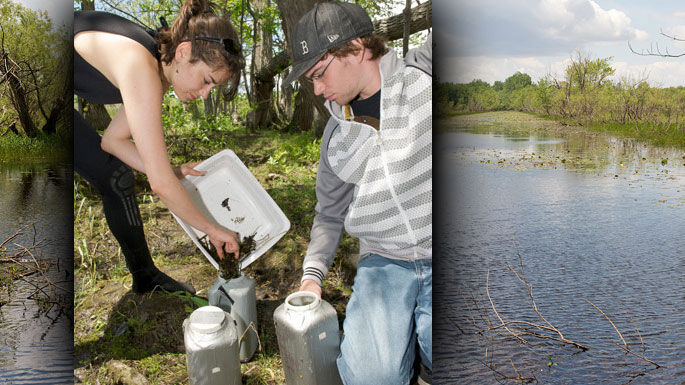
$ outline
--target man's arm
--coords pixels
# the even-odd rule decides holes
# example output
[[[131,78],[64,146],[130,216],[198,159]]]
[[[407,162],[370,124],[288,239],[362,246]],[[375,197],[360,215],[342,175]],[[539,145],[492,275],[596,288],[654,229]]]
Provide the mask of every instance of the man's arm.
[[[317,172],[316,189],[317,200],[316,213],[311,232],[310,241],[303,265],[303,274],[301,290],[313,291],[320,295],[320,287],[325,278],[329,267],[332,263],[341,238],[344,225],[344,219],[353,194],[354,185],[346,183],[336,176],[330,167],[326,159],[326,151],[329,135],[323,135],[321,155]],[[318,286],[318,292],[313,290]]]

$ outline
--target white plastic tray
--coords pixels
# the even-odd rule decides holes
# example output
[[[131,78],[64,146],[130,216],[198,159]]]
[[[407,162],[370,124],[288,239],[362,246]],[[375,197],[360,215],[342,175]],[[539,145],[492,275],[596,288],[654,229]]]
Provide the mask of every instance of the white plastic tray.
[[[201,163],[195,169],[207,172],[202,176],[186,176],[181,182],[197,206],[209,219],[222,226],[239,233],[241,239],[255,233],[256,246],[254,251],[240,259],[240,269],[245,268],[271,248],[290,228],[290,222],[277,205],[232,150],[223,150]],[[199,242],[205,234],[186,223],[174,214],[175,218],[196,245],[215,268],[219,271],[219,266]]]

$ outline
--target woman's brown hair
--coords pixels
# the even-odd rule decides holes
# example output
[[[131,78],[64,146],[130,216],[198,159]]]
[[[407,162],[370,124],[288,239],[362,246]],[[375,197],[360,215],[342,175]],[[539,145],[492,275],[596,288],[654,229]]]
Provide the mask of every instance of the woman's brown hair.
[[[229,19],[215,14],[215,6],[210,0],[186,0],[180,10],[177,18],[171,27],[162,29],[157,36],[160,46],[161,60],[167,64],[171,63],[175,55],[176,49],[181,42],[190,41],[192,46],[190,62],[202,61],[214,70],[223,67],[228,68],[230,75],[229,83],[236,89],[240,78],[240,71],[246,66],[236,31]],[[220,43],[199,39],[197,38],[232,39],[235,44],[229,45],[230,50]]]

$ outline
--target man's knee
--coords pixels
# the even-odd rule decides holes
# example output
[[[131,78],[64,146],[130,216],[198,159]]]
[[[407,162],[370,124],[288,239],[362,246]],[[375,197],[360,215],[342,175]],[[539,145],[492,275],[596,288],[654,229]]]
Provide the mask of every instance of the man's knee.
[[[345,385],[399,385],[408,384],[411,372],[411,368],[398,361],[394,362],[389,361],[383,362],[358,361],[349,362],[343,354],[337,359],[337,364],[340,374],[342,380]]]

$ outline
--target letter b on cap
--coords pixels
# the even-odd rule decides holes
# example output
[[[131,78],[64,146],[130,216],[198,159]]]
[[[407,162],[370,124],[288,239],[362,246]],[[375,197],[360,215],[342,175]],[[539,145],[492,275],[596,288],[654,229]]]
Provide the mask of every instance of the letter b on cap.
[[[306,55],[309,51],[306,41],[302,41],[300,42],[302,50],[302,55]]]

